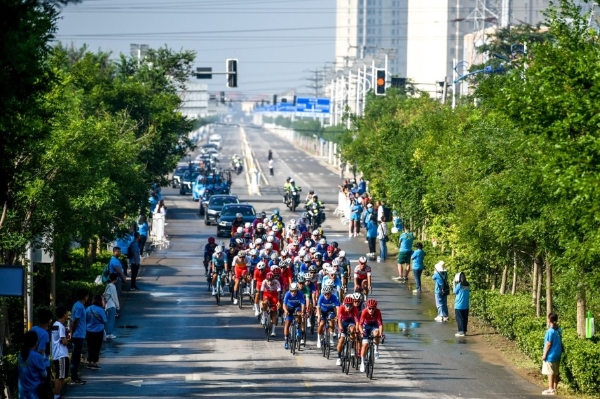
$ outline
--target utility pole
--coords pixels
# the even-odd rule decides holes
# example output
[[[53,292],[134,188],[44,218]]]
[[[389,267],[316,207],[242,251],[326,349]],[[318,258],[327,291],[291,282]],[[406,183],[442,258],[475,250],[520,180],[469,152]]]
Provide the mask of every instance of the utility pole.
[[[311,85],[305,86],[308,88],[315,92],[314,93],[315,98],[319,97],[319,96],[322,91],[323,86],[322,82],[324,74],[322,70],[314,69],[316,70],[309,70],[308,72],[315,76],[312,76],[305,79],[312,83]]]

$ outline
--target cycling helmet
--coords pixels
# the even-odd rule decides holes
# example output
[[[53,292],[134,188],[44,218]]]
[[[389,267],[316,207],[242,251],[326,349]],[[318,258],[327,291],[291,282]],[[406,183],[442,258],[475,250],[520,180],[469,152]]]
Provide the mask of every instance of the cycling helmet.
[[[257,224],[256,228],[258,229],[262,229],[264,227],[263,224],[264,223],[257,223]]]
[[[315,260],[322,260],[323,256],[321,253],[315,253],[314,256]],[[311,249],[313,249],[312,247]]]
[[[244,250],[240,250],[238,253],[238,257],[245,257],[246,255],[246,251]]]
[[[288,255],[288,251],[286,250],[281,250],[280,253],[281,256],[286,256]]]
[[[275,209],[273,213],[276,215],[279,215],[279,209]]]
[[[267,215],[265,211],[262,211],[260,214],[260,215],[263,219],[267,217]]]
[[[376,300],[374,299],[370,299],[368,300],[367,300],[366,304],[368,308],[377,308],[377,304],[378,304]]]
[[[317,252],[316,247],[311,247],[309,251],[311,254],[315,254]]]
[[[280,216],[278,216],[277,219],[278,222],[282,222],[283,220],[284,219]]]
[[[336,241],[332,241],[330,245],[334,247],[336,249],[337,249],[339,245]]]
[[[257,256],[258,254],[258,250],[254,249],[251,249],[249,252],[250,256]]]
[[[306,247],[309,248],[312,246],[312,242],[310,241],[306,241],[305,244]]]
[[[274,237],[272,236],[268,236],[267,238],[267,242],[270,243],[272,243],[274,241]]]
[[[303,257],[307,254],[306,253],[305,249],[300,249],[298,253],[298,256]]]
[[[215,253],[218,254],[222,252],[223,250],[224,249],[220,246],[217,246],[215,249]]]
[[[265,245],[265,249],[269,249],[268,250],[272,249],[273,246],[271,242],[267,242]]]
[[[314,190],[310,190],[309,193],[310,194],[314,194]]]
[[[208,243],[212,244],[213,243],[215,242],[215,238],[213,237],[209,237],[208,239]]]
[[[291,244],[291,245],[295,246],[299,246],[299,241],[296,239],[294,239]]]
[[[347,296],[346,298],[345,296],[343,303],[348,305],[352,305],[354,301],[354,300],[351,296]]]
[[[248,222],[246,222],[244,226],[245,229],[247,229],[251,228],[252,224]]]
[[[311,260],[311,256],[307,254],[303,257],[303,261],[305,262],[309,262]]]
[[[268,221],[270,222],[267,222],[267,226],[271,228],[273,226],[273,222],[272,221]]]
[[[333,291],[333,286],[325,285],[322,290],[322,293],[325,294],[331,294]]]
[[[244,234],[244,238],[248,239],[252,238],[252,237],[251,233],[247,232],[245,233]]]
[[[261,261],[257,264],[257,268],[258,270],[262,270],[266,267],[266,263]]]
[[[276,253],[272,253],[270,257],[272,261],[273,260],[274,261],[278,259],[278,255]]]
[[[327,252],[332,252],[336,249],[331,245],[330,244],[327,248]],[[322,241],[325,241],[323,238]]]
[[[319,235],[319,231],[318,230],[314,230],[312,233],[313,236],[318,235]]]
[[[289,181],[289,183],[294,183],[294,179],[290,178]]]
[[[346,252],[342,250],[338,253],[338,257],[340,258],[344,258],[346,256]]]
[[[322,234],[324,233],[322,227],[321,227],[317,228],[317,229],[320,235],[324,235]]]
[[[289,290],[292,291],[297,291],[298,289],[298,285],[295,283],[291,283],[290,286]]]
[[[298,283],[305,282],[306,280],[306,279],[303,274],[299,274],[297,277],[297,281]]]
[[[251,241],[248,245],[249,250],[250,249],[253,249],[257,246],[253,243]]]
[[[284,268],[288,268],[286,267],[290,266],[291,262],[290,260],[286,259],[280,261],[280,267]]]
[[[255,240],[255,244],[259,245],[263,243],[263,240],[260,238],[256,238]]]
[[[361,256],[358,261],[359,263],[364,264],[367,262],[367,258],[365,256]]]
[[[231,249],[232,248],[237,248],[237,246],[235,242],[233,242],[229,244],[229,248]]]
[[[296,224],[296,220],[294,219],[290,219],[289,224],[291,225],[289,226],[294,225]]]
[[[328,279],[324,285],[324,288],[331,287],[333,290],[334,285],[335,285],[333,281],[334,280],[329,279],[329,281]]]
[[[306,281],[312,281],[310,280],[314,277],[309,273],[304,273],[304,277]]]
[[[277,232],[279,231],[279,227],[277,226],[273,226],[272,231],[273,232]]]
[[[275,275],[280,275],[282,271],[280,267],[276,266],[272,266],[271,268],[271,272]]]
[[[238,218],[243,218],[243,215],[240,213],[236,213],[235,217]]]
[[[305,218],[309,218],[309,214],[306,212],[305,212],[301,214],[302,218],[307,219]]]
[[[360,292],[356,292],[352,294],[353,300],[356,301],[362,301],[363,297],[361,293]]]
[[[221,240],[221,241],[218,242],[218,246],[220,246],[224,248],[225,246],[225,242]]]
[[[289,227],[290,230],[295,230],[297,229],[297,225],[295,224],[290,224]]]
[[[240,234],[243,233],[243,229],[242,227],[238,227],[236,230],[236,233]]]
[[[266,275],[266,279],[268,280],[272,280],[274,278],[274,274],[272,272],[268,272]]]
[[[240,245],[244,243],[244,240],[242,238],[238,238],[235,240],[236,244],[239,244]]]
[[[331,266],[331,264],[327,262],[323,264],[323,268],[325,269],[329,269]]]
[[[316,273],[317,271],[317,267],[313,265],[311,265],[308,270],[310,271],[308,272],[312,272]]]
[[[338,259],[333,259],[331,263],[333,267],[338,267],[340,263]]]

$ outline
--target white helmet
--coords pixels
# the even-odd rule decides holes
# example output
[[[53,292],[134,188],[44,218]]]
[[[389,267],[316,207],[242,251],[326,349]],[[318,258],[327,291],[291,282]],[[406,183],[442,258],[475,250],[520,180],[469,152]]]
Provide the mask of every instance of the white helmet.
[[[258,270],[262,270],[266,267],[266,263],[261,261],[257,264],[257,268]]]
[[[331,264],[327,262],[323,264],[323,268],[326,269],[331,268]]]
[[[248,229],[251,228],[252,224],[248,222],[246,222],[244,226],[247,230]]]
[[[333,285],[328,285],[326,284],[323,288],[322,290],[323,294],[327,294],[327,293],[331,294],[333,291]]]
[[[269,242],[265,244],[265,249],[269,250],[272,249],[273,246],[272,243]]]
[[[275,235],[275,231],[274,230],[270,230],[272,231],[269,231],[268,235],[270,236],[274,236]]]
[[[245,257],[246,255],[246,251],[244,250],[240,250],[238,253],[238,257]]]
[[[258,245],[263,243],[263,242],[262,238],[256,238],[255,243],[256,244]]]
[[[319,242],[321,245],[325,245],[327,242],[325,238],[321,238]]]
[[[243,233],[243,229],[242,227],[238,227],[236,231],[239,235],[240,234]]]
[[[272,253],[270,257],[272,261],[273,260],[274,261],[278,259],[278,255],[276,253]]]
[[[290,284],[290,286],[289,290],[292,291],[296,291],[298,290],[298,286],[297,283],[294,282]]]
[[[309,251],[312,255],[313,254],[317,252],[316,247],[311,247]]]
[[[340,263],[338,259],[336,259],[332,260],[332,263],[331,263],[333,267],[338,267]]]
[[[222,252],[223,250],[223,248],[221,246],[217,246],[215,249],[215,253],[217,253],[217,254]]]
[[[356,292],[352,294],[352,296],[355,301],[359,301],[363,298],[361,293],[360,292]]]
[[[330,287],[333,288],[334,286],[334,281],[330,279],[329,280],[328,279],[324,285],[324,288]]]
[[[295,224],[290,224],[289,227],[290,230],[295,230],[297,229],[297,225],[294,223]]]
[[[267,242],[270,243],[272,243],[274,241],[274,237],[272,236],[268,236],[267,238]]]
[[[338,253],[338,257],[340,258],[344,258],[346,256],[346,252],[342,250]]]
[[[274,225],[272,229],[273,232],[277,232],[279,231],[279,227],[276,225]]]
[[[306,255],[306,250],[304,249],[300,249],[298,252],[298,256],[303,257]]]
[[[269,218],[265,217],[263,221],[263,224],[267,225],[270,220]]]
[[[262,229],[264,227],[263,223],[257,223],[257,224],[256,228],[258,229]]]
[[[250,249],[254,249],[256,246],[255,244],[251,242],[251,243],[248,244],[248,248]]]
[[[251,249],[249,252],[250,256],[256,256],[258,255],[258,251],[255,249]]]
[[[363,264],[367,262],[367,258],[365,256],[361,256],[358,261]]]
[[[306,241],[305,244],[306,247],[311,247],[312,243],[311,241]]]
[[[281,250],[280,253],[281,256],[286,256],[288,255],[288,251],[286,250]]]
[[[314,230],[312,233],[313,237],[315,235],[319,235],[319,230]]]
[[[294,225],[296,224],[296,220],[294,219],[290,219],[289,223],[290,225]]]

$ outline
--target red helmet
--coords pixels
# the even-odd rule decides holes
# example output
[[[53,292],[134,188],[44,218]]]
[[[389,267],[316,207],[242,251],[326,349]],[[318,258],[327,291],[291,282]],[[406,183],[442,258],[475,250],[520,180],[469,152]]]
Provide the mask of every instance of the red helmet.
[[[209,243],[211,244],[215,243],[215,238],[213,237],[209,237],[208,240]]]
[[[328,253],[329,252],[331,252],[335,251],[335,247],[331,245],[330,244],[327,248]]]
[[[303,232],[302,233],[302,237],[306,239],[306,238],[310,238],[311,236],[310,232],[306,231],[305,231]]]
[[[366,304],[368,308],[377,308],[377,301],[374,299],[369,299]]]
[[[268,272],[266,275],[266,279],[268,280],[272,280],[274,278],[274,274],[272,272]]]
[[[347,296],[346,298],[345,296],[343,303],[346,304],[353,304],[354,300],[352,296]]]

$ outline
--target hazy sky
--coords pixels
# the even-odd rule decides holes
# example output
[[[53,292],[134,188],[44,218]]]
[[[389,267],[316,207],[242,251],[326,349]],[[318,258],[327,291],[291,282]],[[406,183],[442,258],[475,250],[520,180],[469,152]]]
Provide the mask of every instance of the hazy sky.
[[[296,88],[300,94],[311,92],[305,87],[312,84],[305,79],[311,76],[309,70],[321,69],[327,64],[330,68],[334,59],[335,21],[335,0],[84,0],[81,4],[69,5],[63,8],[58,26],[57,39],[66,44],[73,43],[77,46],[88,44],[90,51],[112,51],[115,56],[120,53],[129,54],[131,43],[147,44],[154,48],[166,45],[175,50],[185,49],[196,51],[196,67],[212,67],[214,71],[225,71],[225,58],[238,58],[238,91],[248,94],[277,94],[290,88]],[[217,75],[211,80],[201,80],[208,83],[210,91],[233,90],[225,88],[225,75]]]

